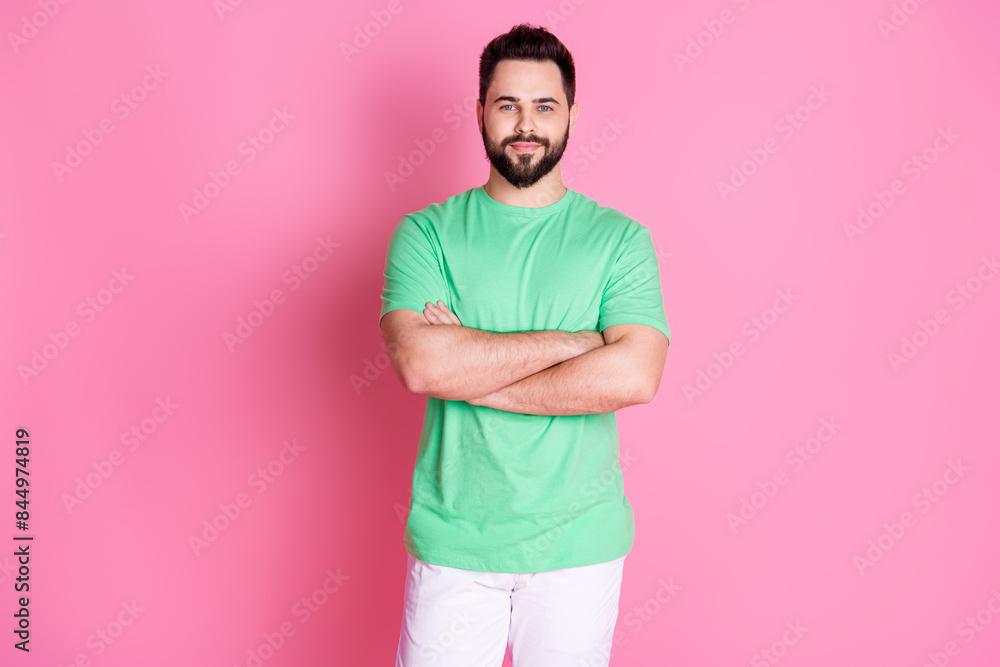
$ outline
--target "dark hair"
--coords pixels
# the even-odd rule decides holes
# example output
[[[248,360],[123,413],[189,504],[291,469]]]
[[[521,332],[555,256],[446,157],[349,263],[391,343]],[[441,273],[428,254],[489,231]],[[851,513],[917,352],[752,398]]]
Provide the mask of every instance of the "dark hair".
[[[523,23],[513,27],[509,32],[498,36],[488,43],[481,55],[479,69],[479,99],[485,108],[486,102],[486,93],[492,81],[497,64],[503,60],[552,61],[560,68],[563,87],[567,100],[568,106],[572,107],[575,97],[575,66],[570,52],[560,40],[543,27],[537,27],[527,23]]]

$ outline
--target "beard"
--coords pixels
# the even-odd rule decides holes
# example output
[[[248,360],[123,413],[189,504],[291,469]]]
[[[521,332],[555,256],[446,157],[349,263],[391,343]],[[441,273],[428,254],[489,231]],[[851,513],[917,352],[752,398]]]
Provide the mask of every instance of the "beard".
[[[569,122],[561,140],[552,146],[547,138],[534,135],[507,137],[499,145],[490,140],[485,131],[485,126],[482,132],[485,150],[492,165],[510,184],[519,189],[523,189],[532,186],[547,174],[559,163],[566,147],[569,135]],[[508,144],[520,142],[539,143],[540,147],[530,154],[518,154],[512,159],[506,152]],[[538,159],[537,154],[543,151],[543,155]]]

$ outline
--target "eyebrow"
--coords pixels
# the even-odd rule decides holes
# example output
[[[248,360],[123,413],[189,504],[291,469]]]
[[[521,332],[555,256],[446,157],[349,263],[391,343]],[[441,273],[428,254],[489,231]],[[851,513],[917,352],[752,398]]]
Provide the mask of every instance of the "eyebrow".
[[[549,104],[554,104],[558,105],[559,103],[556,99],[549,97],[545,97],[543,98],[537,98],[531,101],[536,104],[544,103]],[[500,101],[520,102],[520,98],[512,96],[500,96],[494,100],[494,104]]]

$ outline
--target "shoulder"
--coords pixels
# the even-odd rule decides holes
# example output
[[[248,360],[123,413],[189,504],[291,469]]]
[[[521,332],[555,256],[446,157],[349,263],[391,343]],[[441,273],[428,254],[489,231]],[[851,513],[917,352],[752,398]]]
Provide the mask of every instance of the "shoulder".
[[[431,203],[422,209],[408,213],[402,218],[427,226],[431,226],[457,214],[458,212],[466,210],[469,204],[473,188],[463,192],[453,195],[441,201]]]
[[[448,220],[459,219],[467,206],[471,190],[448,197],[443,201],[431,203],[422,209],[404,214],[395,226],[392,233],[392,237],[423,237],[432,243],[442,235],[442,231],[448,228]]]
[[[620,235],[621,239],[629,239],[648,231],[645,226],[633,218],[612,207],[603,205],[577,191],[574,191],[574,200],[575,214],[584,216],[605,228]]]

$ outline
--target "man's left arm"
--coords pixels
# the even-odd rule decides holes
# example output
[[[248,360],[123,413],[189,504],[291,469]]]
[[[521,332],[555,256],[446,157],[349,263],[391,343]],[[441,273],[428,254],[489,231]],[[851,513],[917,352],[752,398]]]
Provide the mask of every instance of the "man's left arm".
[[[489,394],[466,401],[472,404],[518,413],[542,415],[569,415],[609,413],[631,405],[651,402],[659,388],[669,343],[665,334],[654,327],[637,324],[620,324],[607,326],[602,333],[606,344],[510,384]],[[461,326],[460,320],[440,301],[437,311],[425,309],[425,316],[431,324]]]
[[[650,326],[635,324],[618,324],[604,328],[605,345],[557,364],[477,399],[471,399],[469,403],[517,413],[541,415],[570,415],[610,413],[631,405],[651,402],[659,388],[670,340],[660,331]]]

